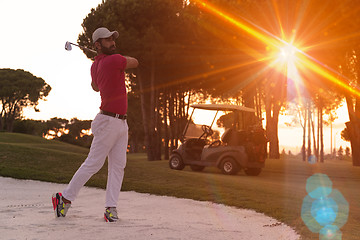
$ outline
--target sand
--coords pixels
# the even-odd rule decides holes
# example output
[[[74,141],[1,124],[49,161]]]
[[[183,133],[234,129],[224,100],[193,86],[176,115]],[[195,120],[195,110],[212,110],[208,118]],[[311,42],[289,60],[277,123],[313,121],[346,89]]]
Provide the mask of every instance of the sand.
[[[55,192],[62,191],[66,185],[28,180],[22,180],[0,177],[0,239],[25,239],[29,240],[36,239],[84,239],[88,240],[95,239],[129,239],[133,240],[154,239],[227,239],[265,240],[274,239],[295,240],[301,238],[292,228],[274,219],[251,210],[239,209],[219,204],[162,196],[158,196],[133,192],[121,192],[118,204],[118,213],[120,220],[115,223],[106,223],[103,218],[105,191],[100,189],[84,187],[70,209],[65,218],[55,218],[50,196]]]

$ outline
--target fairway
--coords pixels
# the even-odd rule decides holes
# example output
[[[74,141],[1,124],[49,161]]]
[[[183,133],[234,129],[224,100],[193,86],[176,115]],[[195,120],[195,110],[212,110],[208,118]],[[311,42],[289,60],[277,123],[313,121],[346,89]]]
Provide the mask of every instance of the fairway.
[[[307,193],[305,188],[307,179],[315,173],[322,173],[327,174],[333,183],[333,189],[339,190],[348,202],[350,209],[348,221],[342,229],[343,239],[356,239],[360,232],[358,225],[360,218],[360,191],[358,185],[360,181],[360,168],[353,168],[350,161],[330,160],[323,164],[311,164],[302,162],[300,158],[287,156],[279,160],[267,159],[265,170],[257,177],[250,177],[241,172],[235,176],[226,176],[221,174],[220,170],[213,168],[207,168],[202,172],[192,172],[188,166],[182,172],[169,169],[167,161],[147,161],[145,154],[130,154],[128,158],[128,163],[126,168],[123,191],[133,190],[138,192],[180,197],[214,202],[237,207],[253,209],[272,217],[293,227],[306,239],[319,239],[319,234],[314,234],[309,231],[301,219],[301,208],[303,200]],[[24,179],[32,179],[52,182],[67,183],[86,157],[88,149],[83,148],[55,141],[50,141],[37,137],[27,135],[8,133],[0,133],[0,175],[3,176]],[[106,184],[107,168],[106,164],[86,185],[103,188]]]

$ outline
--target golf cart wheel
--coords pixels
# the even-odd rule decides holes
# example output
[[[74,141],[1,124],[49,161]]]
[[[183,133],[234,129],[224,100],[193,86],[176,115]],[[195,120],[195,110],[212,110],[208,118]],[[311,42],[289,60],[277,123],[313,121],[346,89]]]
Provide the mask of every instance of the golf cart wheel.
[[[194,165],[190,165],[190,168],[194,171],[198,172],[202,171],[205,167],[203,166]]]
[[[261,173],[262,169],[260,168],[247,168],[249,169],[245,169],[244,172],[247,174],[245,175],[252,176],[257,176]]]
[[[233,158],[227,157],[226,159],[225,157],[221,163],[221,167],[222,173],[228,175],[232,175],[236,174],[239,170],[238,165]]]
[[[169,167],[172,169],[179,170],[183,170],[185,166],[181,157],[179,154],[172,154],[170,157],[169,163]]]

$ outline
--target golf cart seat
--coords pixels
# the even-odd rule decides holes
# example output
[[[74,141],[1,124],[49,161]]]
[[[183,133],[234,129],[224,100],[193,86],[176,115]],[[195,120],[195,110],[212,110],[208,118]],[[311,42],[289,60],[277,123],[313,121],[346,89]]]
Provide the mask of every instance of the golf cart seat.
[[[247,138],[246,133],[245,131],[238,131],[232,128],[228,128],[224,133],[221,138],[222,142],[223,142],[230,146],[240,146],[245,144]]]
[[[200,160],[202,150],[207,143],[208,142],[204,139],[194,138],[190,139],[188,139],[184,144],[184,148],[187,155],[196,160]]]

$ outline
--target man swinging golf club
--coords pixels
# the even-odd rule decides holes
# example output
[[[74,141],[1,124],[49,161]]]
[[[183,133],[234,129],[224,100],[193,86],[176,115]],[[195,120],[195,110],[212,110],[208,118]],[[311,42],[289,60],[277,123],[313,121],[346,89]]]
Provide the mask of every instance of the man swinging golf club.
[[[128,126],[126,121],[127,103],[127,96],[125,84],[125,69],[138,67],[138,62],[135,58],[123,56],[115,53],[116,48],[115,43],[115,39],[119,37],[119,33],[115,31],[110,32],[107,28],[97,28],[93,33],[92,38],[97,54],[91,68],[91,74],[92,80],[91,85],[94,91],[100,92],[101,98],[100,114],[97,114],[91,125],[92,132],[94,136],[88,156],[84,162],[77,171],[68,185],[62,193],[55,193],[52,198],[56,218],[57,217],[65,217],[67,212],[71,205],[71,201],[74,201],[80,190],[89,179],[93,175],[100,170],[108,156],[108,172],[104,219],[108,222],[116,222],[118,218],[116,209],[124,175],[124,169],[126,165],[126,153],[128,141]]]

